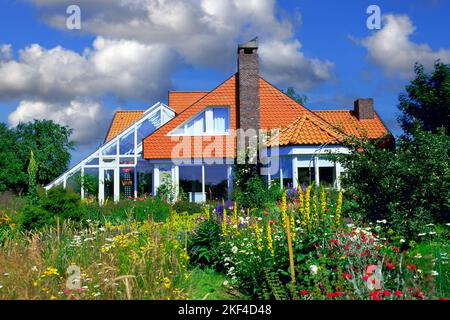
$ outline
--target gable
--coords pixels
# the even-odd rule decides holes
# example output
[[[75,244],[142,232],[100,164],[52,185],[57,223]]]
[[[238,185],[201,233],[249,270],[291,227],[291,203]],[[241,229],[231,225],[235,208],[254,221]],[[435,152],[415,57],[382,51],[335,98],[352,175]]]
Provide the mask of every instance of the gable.
[[[121,132],[138,120],[142,117],[145,111],[117,111],[115,114],[105,139],[105,143],[111,140]]]
[[[192,158],[199,158],[203,157],[204,151],[213,148],[214,150],[208,153],[212,158],[235,157],[235,138],[231,139],[226,136],[205,135],[193,138],[182,136],[169,136],[170,132],[207,108],[217,106],[225,106],[229,107],[229,115],[230,129],[235,131],[237,126],[236,107],[236,75],[234,75],[183,111],[173,119],[157,130],[154,133],[143,140],[143,158],[148,159]],[[184,152],[177,151],[184,144]]]
[[[178,114],[182,112],[187,108],[200,99],[205,96],[209,92],[205,91],[169,91],[168,96],[168,101],[169,107],[175,111]]]

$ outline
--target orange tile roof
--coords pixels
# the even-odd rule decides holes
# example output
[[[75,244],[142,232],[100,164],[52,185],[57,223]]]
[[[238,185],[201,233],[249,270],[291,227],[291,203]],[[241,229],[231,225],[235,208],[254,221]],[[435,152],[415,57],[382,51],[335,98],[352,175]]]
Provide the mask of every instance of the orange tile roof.
[[[342,134],[333,128],[326,122],[311,114],[305,114],[299,118],[282,130],[281,130],[279,134],[268,141],[267,146],[305,145],[319,145],[325,142],[330,142],[330,144],[337,144],[342,135]]]
[[[283,128],[291,124],[294,120],[303,115],[310,112],[309,110],[295,101],[284,93],[262,78],[260,76],[260,127],[263,129],[268,129]]]
[[[171,108],[178,114],[184,111],[188,107],[190,106],[198,100],[205,96],[209,92],[205,91],[169,91],[168,96],[168,103],[170,108]]]
[[[312,111],[299,104],[281,91],[260,77],[260,128],[265,129],[280,129],[279,145],[318,145],[333,139],[335,145],[344,134],[365,134],[370,138],[378,138],[389,132],[377,116],[372,120],[358,120],[351,111]],[[232,131],[238,128],[237,83],[237,78],[236,74],[208,93],[201,92],[202,96],[187,107],[187,103],[200,96],[200,91],[194,94],[173,92],[169,93],[169,106],[179,114],[143,140],[143,158],[148,159],[201,158],[207,157],[211,158],[236,157],[236,136],[208,136],[190,137],[168,136],[171,131],[209,106],[226,105],[230,107],[230,127]],[[276,144],[274,138],[270,143]]]
[[[116,112],[110,126],[109,130],[105,139],[105,143],[109,141],[132,124],[138,120],[142,117],[145,111],[116,111]]]
[[[389,132],[381,120],[379,116],[375,113],[374,119],[369,119],[359,120],[355,115],[353,111],[349,110],[321,110],[319,111],[312,111],[316,114],[331,124],[335,127],[344,132],[348,135],[354,135],[359,137],[364,136],[368,138],[373,139],[380,138]]]
[[[204,136],[190,137],[168,136],[167,134],[190,118],[209,106],[226,105],[230,107],[230,129],[236,130],[236,75],[233,76],[183,111],[174,118],[158,129],[152,134],[143,140],[143,158],[147,159],[196,158],[209,157],[214,158],[235,157],[236,139],[232,136]]]

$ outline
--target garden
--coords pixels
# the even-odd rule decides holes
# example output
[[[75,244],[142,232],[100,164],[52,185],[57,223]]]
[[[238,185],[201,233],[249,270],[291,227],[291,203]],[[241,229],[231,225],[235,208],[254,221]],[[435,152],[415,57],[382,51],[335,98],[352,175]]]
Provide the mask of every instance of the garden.
[[[416,66],[416,78],[400,98],[401,122],[405,134],[398,139],[374,141],[359,137],[350,137],[345,141],[350,153],[334,156],[333,160],[342,163],[346,169],[341,190],[314,184],[283,188],[273,183],[269,188],[255,165],[235,165],[233,200],[192,204],[183,199],[174,199],[171,187],[163,184],[154,196],[143,195],[139,198],[99,203],[93,198],[80,200],[79,195],[61,187],[43,190],[41,184],[65,169],[71,145],[68,139],[71,131],[45,121],[23,125],[14,131],[0,125],[0,159],[2,167],[0,174],[0,299],[98,300],[109,299],[171,300],[194,299],[323,300],[447,300],[450,296],[450,140],[448,133],[450,66],[436,63],[434,75],[426,74],[421,66]],[[47,163],[44,147],[28,152],[38,136],[50,137],[49,130],[61,141],[50,149],[65,156],[52,158],[59,164]]]

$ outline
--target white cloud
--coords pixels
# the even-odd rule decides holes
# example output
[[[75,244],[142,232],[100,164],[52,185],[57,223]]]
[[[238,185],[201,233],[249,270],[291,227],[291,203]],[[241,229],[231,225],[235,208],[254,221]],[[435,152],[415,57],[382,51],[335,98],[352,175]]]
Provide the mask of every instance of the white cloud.
[[[262,60],[262,67],[263,75],[277,83],[285,86],[292,85],[299,88],[309,88],[318,83],[332,79],[332,69],[334,65],[331,61],[321,61],[317,59],[306,58],[300,50],[301,46],[300,42],[296,41],[292,42],[274,41],[263,43],[260,49]]]
[[[96,35],[91,47],[80,53],[61,47],[45,48],[38,44],[33,44],[18,51],[18,55],[15,59],[10,45],[0,46],[0,100],[20,100],[19,106],[9,117],[10,124],[14,125],[21,121],[48,118],[73,127],[75,138],[80,142],[85,143],[100,133],[99,123],[108,122],[111,118],[102,114],[99,103],[106,94],[121,100],[133,99],[151,104],[163,96],[170,87],[172,75],[176,69],[188,65],[222,68],[235,70],[236,48],[238,41],[251,39],[257,34],[260,38],[262,74],[269,80],[284,86],[292,85],[300,89],[307,89],[331,78],[333,63],[305,56],[299,41],[294,38],[292,19],[280,12],[274,0],[82,0],[76,2],[81,8],[81,32]],[[35,5],[47,23],[62,30],[66,29],[66,0],[27,0]]]
[[[172,56],[165,47],[157,44],[153,45],[145,45],[135,41],[123,40],[107,40],[99,36],[93,43],[93,49],[88,49],[82,54],[59,47],[47,50],[36,43],[20,51],[18,60],[7,60],[0,63],[0,98],[36,98],[50,100],[67,100],[77,96],[100,96],[106,93],[112,93],[119,98],[149,99],[162,94],[170,82]]]
[[[0,45],[0,61],[6,61],[12,59],[12,47],[10,44]]]
[[[383,16],[384,27],[379,31],[357,42],[368,50],[367,58],[376,65],[382,67],[386,75],[398,75],[404,77],[410,77],[413,73],[414,64],[418,62],[429,68],[432,66],[437,59],[441,59],[442,62],[448,63],[450,60],[450,50],[442,48],[434,51],[428,44],[418,44],[413,42],[410,38],[416,29],[409,17],[406,15],[400,15],[388,14]]]
[[[145,44],[158,44],[177,54],[186,64],[223,68],[224,64],[228,68],[234,68],[237,41],[250,39],[257,35],[260,37],[262,47],[274,42],[282,43],[291,51],[295,60],[303,62],[292,71],[283,77],[283,84],[287,81],[304,89],[328,79],[331,71],[331,64],[327,61],[304,57],[299,41],[293,37],[293,20],[280,13],[275,0],[106,0],[77,0],[82,12],[82,32],[98,35],[110,39],[130,39]],[[47,23],[62,29],[66,28],[65,7],[68,1],[58,0],[31,0],[44,12]],[[269,54],[261,55],[263,65],[269,65]],[[276,63],[280,68],[280,73],[286,71],[284,64]],[[276,71],[276,67],[272,66],[270,70]],[[310,74],[312,64],[314,73]],[[278,77],[268,80],[277,81]],[[293,16],[299,16],[297,11]],[[275,71],[270,74],[277,75]]]
[[[9,122],[11,126],[15,126],[21,122],[46,119],[52,120],[60,124],[75,128],[74,133],[72,138],[81,144],[91,144],[97,142],[104,137],[97,134],[106,130],[107,123],[106,119],[111,117],[111,114],[108,114],[100,103],[85,99],[76,99],[67,103],[54,103],[43,101],[29,101],[27,100],[21,101],[17,109],[9,115]]]

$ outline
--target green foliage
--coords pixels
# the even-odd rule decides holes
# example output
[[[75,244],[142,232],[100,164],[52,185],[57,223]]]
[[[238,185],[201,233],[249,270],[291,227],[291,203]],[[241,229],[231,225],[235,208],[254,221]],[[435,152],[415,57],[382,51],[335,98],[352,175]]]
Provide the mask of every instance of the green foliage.
[[[423,131],[417,127],[412,130],[413,138],[403,138],[398,141],[398,149],[394,151],[379,148],[369,141],[352,139],[348,145],[352,152],[347,155],[339,155],[335,157],[347,168],[346,173],[342,178],[343,187],[349,200],[353,202],[349,209],[348,214],[357,221],[373,221],[385,219],[389,222],[387,226],[404,236],[414,238],[422,231],[423,226],[429,223],[440,223],[450,221],[450,166],[449,162],[450,148],[450,137],[441,130],[436,134]]]
[[[37,201],[37,193],[36,176],[38,168],[34,155],[33,150],[30,150],[30,155],[29,162],[27,170],[28,174],[28,195],[29,197],[31,202],[34,203]]]
[[[172,183],[172,181],[170,177],[166,177],[163,179],[163,183],[157,188],[156,196],[160,198],[169,203],[174,203],[176,199],[176,188]]]
[[[79,195],[68,191],[62,187],[54,187],[48,191],[46,195],[40,198],[38,202],[33,202],[24,208],[22,214],[22,227],[27,230],[40,228],[46,225],[54,225],[57,216],[62,220],[80,221],[86,216],[86,210],[81,204]]]
[[[416,77],[410,85],[406,86],[406,94],[400,95],[399,102],[400,100],[399,109],[403,112],[399,120],[406,133],[411,134],[414,127],[414,124],[417,120],[426,131],[436,132],[439,127],[444,127],[449,135],[450,131],[450,65],[437,62],[434,67],[434,72],[431,74],[427,74],[422,65],[416,63],[415,70]]]
[[[70,152],[74,147],[74,142],[70,140],[72,129],[58,124],[50,120],[35,120],[32,122],[18,124],[14,130],[17,137],[16,143],[18,144],[18,155],[22,160],[25,165],[21,171],[26,171],[26,165],[28,164],[29,152],[32,149],[38,166],[36,178],[36,184],[47,184],[66,170],[70,161]]]
[[[233,190],[232,198],[243,207],[251,209],[254,208],[264,208],[272,205],[279,199],[280,195],[280,189],[278,185],[274,185],[269,188],[268,189],[267,182],[258,176],[254,176],[244,183],[240,190]]]
[[[14,130],[9,129],[4,123],[0,123],[0,192],[8,189],[12,189],[16,191],[19,191],[25,187],[27,183],[27,177],[26,173],[23,169],[25,165],[24,162],[25,158],[19,157],[19,147],[17,143],[17,136]]]
[[[217,249],[220,239],[220,226],[213,221],[206,220],[197,227],[190,237],[188,243],[188,250],[190,254],[191,259],[191,263],[195,265],[199,264],[202,265],[214,265],[220,258]]]
[[[31,204],[24,207],[21,214],[21,223],[22,227],[26,230],[40,229],[48,225],[53,225],[55,221],[54,216],[47,211],[39,205],[31,205]]]
[[[293,100],[302,105],[304,105],[307,103],[308,99],[306,95],[299,95],[293,87],[289,87],[286,91],[286,95],[287,95],[293,99]]]
[[[77,175],[76,180],[77,184],[78,184],[84,188],[85,193],[86,197],[87,195],[91,195],[95,197],[98,195],[99,186],[98,179],[99,178],[94,175],[86,173],[85,174],[84,172],[83,177],[79,174]]]
[[[181,213],[186,212],[190,214],[200,213],[204,212],[201,204],[192,202],[185,200],[178,200],[173,206],[173,210],[176,212]]]

